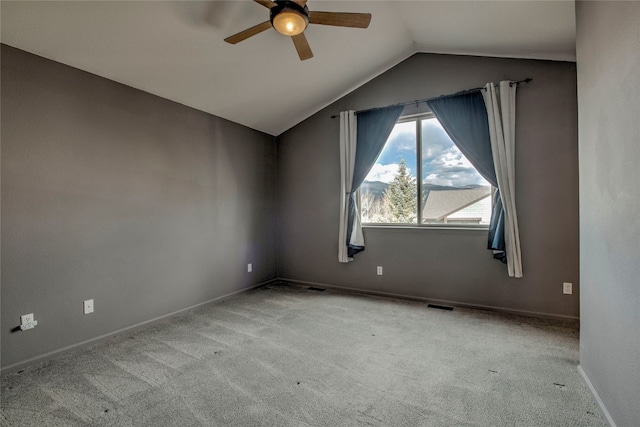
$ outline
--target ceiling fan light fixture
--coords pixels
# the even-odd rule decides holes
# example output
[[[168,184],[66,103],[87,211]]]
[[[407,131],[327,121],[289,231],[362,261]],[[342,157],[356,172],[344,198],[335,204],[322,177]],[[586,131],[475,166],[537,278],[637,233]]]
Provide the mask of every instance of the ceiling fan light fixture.
[[[304,16],[294,11],[284,11],[275,16],[272,23],[278,33],[288,36],[294,36],[303,32],[306,28],[308,21]]]
[[[278,1],[276,6],[271,9],[271,23],[274,29],[279,33],[286,36],[295,36],[301,34],[305,30],[309,23],[308,10],[306,6],[303,7],[292,1]]]

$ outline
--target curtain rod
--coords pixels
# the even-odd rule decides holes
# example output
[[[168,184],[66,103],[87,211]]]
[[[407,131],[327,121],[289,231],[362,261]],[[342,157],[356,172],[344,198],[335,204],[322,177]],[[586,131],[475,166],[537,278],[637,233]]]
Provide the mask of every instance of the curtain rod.
[[[425,102],[435,99],[451,96],[459,95],[473,92],[482,90],[486,89],[483,87],[479,87],[460,91],[452,94],[418,100],[410,101],[394,104],[389,105],[384,107],[377,107],[356,111],[356,114],[362,113],[389,107],[410,105],[415,103],[417,105],[418,103]],[[518,85],[524,83],[529,83],[533,79],[529,77],[518,81],[510,82],[509,86]],[[338,115],[332,115],[331,119],[341,117]]]

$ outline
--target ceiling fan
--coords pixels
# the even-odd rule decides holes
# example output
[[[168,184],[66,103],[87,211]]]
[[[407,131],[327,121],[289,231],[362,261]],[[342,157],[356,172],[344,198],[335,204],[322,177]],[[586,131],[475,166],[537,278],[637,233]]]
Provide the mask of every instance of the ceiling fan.
[[[235,44],[264,31],[272,27],[279,33],[291,37],[301,61],[312,58],[313,54],[304,34],[308,24],[314,24],[358,28],[368,28],[371,18],[371,13],[318,12],[309,10],[306,4],[308,0],[253,0],[265,7],[270,9],[270,20],[257,25],[224,39],[227,43]]]

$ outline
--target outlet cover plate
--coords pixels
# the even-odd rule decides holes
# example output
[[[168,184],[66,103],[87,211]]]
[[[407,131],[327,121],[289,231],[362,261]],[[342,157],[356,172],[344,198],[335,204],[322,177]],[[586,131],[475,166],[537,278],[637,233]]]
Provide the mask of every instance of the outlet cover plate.
[[[88,300],[85,300],[84,302],[83,309],[83,313],[86,315],[94,312],[94,300],[92,299]]]
[[[26,325],[30,324],[34,322],[34,314],[32,313],[24,315],[21,316],[21,325]]]
[[[377,275],[383,275],[383,267],[381,266],[377,266]]]
[[[248,264],[247,265],[247,270],[248,272],[252,272],[252,264],[250,263]]]
[[[24,331],[27,330],[32,329],[39,323],[34,319],[34,315],[35,314],[31,313],[30,314],[22,315],[21,318],[20,330]]]
[[[564,282],[563,285],[563,294],[567,294],[568,295],[572,294],[572,283],[568,282]]]

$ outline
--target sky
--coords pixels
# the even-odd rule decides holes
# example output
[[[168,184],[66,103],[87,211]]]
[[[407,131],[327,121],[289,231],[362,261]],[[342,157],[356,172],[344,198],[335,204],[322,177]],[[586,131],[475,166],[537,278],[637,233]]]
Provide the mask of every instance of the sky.
[[[436,118],[422,120],[423,141],[422,158],[423,182],[438,185],[459,187],[469,185],[489,185],[479,174],[454,144]],[[415,121],[397,124],[391,133],[383,150],[365,181],[379,181],[387,183],[391,182],[397,173],[401,159],[405,160],[409,171],[415,178],[417,171]]]

